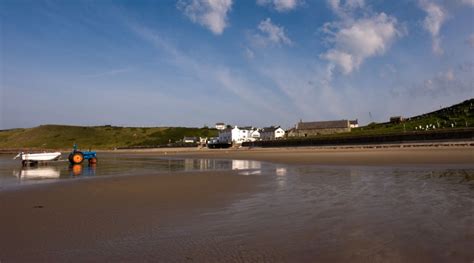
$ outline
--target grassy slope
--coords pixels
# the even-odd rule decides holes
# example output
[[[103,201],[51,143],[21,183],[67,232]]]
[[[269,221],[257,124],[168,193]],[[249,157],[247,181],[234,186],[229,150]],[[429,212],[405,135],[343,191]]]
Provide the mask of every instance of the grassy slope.
[[[371,135],[381,135],[392,134],[415,131],[421,131],[414,128],[421,126],[426,128],[426,126],[431,124],[436,126],[435,130],[443,129],[462,128],[467,128],[465,127],[474,128],[474,99],[470,99],[458,104],[429,113],[409,118],[402,123],[397,124],[393,123],[373,123],[363,127],[355,128],[350,132],[326,135],[319,135],[314,137],[321,138],[336,138],[360,136]],[[300,140],[301,138],[296,137],[291,139],[295,139]],[[450,127],[452,123],[455,127]],[[431,128],[428,130],[434,130]]]
[[[458,104],[432,112],[409,118],[402,123],[397,124],[393,123],[378,123],[355,129],[351,133],[355,134],[374,133],[387,133],[409,131],[420,131],[415,128],[422,126],[425,130],[427,125],[434,125],[436,129],[463,128],[470,127],[474,127],[474,99],[470,99]],[[428,129],[433,131],[433,128]]]
[[[162,128],[164,127],[151,128],[117,127],[109,126],[87,127],[55,125],[43,125],[38,127],[26,129],[19,129],[0,131],[0,148],[35,148],[64,149],[71,148],[75,142],[83,149],[89,148],[98,149],[111,149],[117,147],[135,146],[140,145],[145,146],[155,146],[165,144],[170,140],[173,142],[183,138],[185,136],[214,136],[218,133],[215,129],[199,128]]]
[[[112,149],[117,147],[138,146],[155,146],[167,144],[170,140],[174,142],[181,139],[185,136],[195,136],[208,137],[217,136],[217,130],[204,128],[166,128],[160,127],[154,128],[113,127],[109,126],[89,127],[50,125],[43,125],[38,127],[26,129],[19,129],[0,131],[0,148],[35,148],[64,149],[71,148],[74,142],[82,148],[105,149]],[[349,133],[345,133],[321,136],[317,136],[323,138],[371,135],[378,135],[414,131],[419,126],[425,127],[429,124],[436,125],[436,129],[450,129],[452,124],[457,128],[474,127],[474,98],[461,103],[433,112],[410,118],[402,124],[384,123],[376,123],[354,129]]]

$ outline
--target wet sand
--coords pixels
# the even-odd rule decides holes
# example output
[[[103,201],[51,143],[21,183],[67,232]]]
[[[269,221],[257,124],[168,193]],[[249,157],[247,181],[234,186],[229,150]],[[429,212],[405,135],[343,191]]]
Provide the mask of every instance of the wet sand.
[[[48,185],[30,186],[20,190],[0,192],[0,262],[12,262],[27,261],[31,262],[72,261],[102,261],[106,259],[138,261],[146,260],[148,256],[133,253],[139,244],[131,242],[125,246],[133,251],[115,251],[112,242],[127,242],[127,237],[136,235],[151,236],[155,233],[162,232],[166,233],[167,228],[181,224],[193,224],[193,216],[211,209],[224,206],[255,191],[261,179],[257,177],[241,177],[229,172],[213,172],[201,173],[189,172],[183,173],[97,178],[73,181],[67,181]],[[185,255],[178,255],[179,249],[164,251],[156,247],[154,258],[171,253],[179,260],[185,260]],[[186,233],[179,234],[175,233],[174,241]]]
[[[143,152],[139,153],[177,157],[240,159],[250,159],[288,164],[260,174],[243,176],[236,171],[185,172],[96,178],[73,180],[46,185],[28,186],[18,190],[0,191],[0,262],[124,261],[181,262],[445,262],[471,262],[474,258],[474,187],[472,179],[474,175],[472,147],[445,148],[371,149],[239,149]],[[417,168],[419,164],[448,165],[449,169]],[[364,165],[404,165],[409,168],[365,167]],[[334,168],[319,168],[310,164],[338,165]],[[345,165],[362,165],[361,168],[339,168]],[[453,166],[471,166],[466,169],[454,169]]]
[[[168,157],[187,158],[209,158],[253,160],[287,164],[304,164],[327,165],[367,165],[372,166],[395,165],[423,165],[428,164],[443,165],[474,164],[474,146],[454,147],[423,147],[410,145],[410,147],[376,148],[372,146],[369,148],[358,147],[352,148],[313,148],[309,147],[291,148],[257,148],[225,149],[167,149],[136,151],[133,153],[159,155]]]

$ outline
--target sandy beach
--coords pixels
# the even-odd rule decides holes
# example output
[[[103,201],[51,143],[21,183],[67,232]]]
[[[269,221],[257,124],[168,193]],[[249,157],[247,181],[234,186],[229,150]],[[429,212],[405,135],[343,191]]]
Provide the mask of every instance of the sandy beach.
[[[369,165],[373,166],[394,165],[412,165],[435,164],[474,164],[474,145],[470,142],[460,144],[464,146],[444,144],[437,144],[434,146],[428,146],[413,144],[403,146],[397,145],[362,146],[352,147],[316,147],[282,148],[249,148],[227,149],[218,149],[212,150],[204,148],[200,149],[192,148],[179,148],[131,151],[123,151],[138,154],[149,154],[181,158],[196,158],[256,160],[268,162],[290,164],[340,165]]]
[[[243,176],[236,171],[181,172],[101,177],[24,187],[16,190],[0,191],[0,262],[128,261],[179,262],[368,262],[470,262],[474,257],[474,198],[471,181],[462,179],[474,177],[474,152],[472,147],[411,148],[385,149],[278,149],[166,150],[126,153],[133,155],[148,155],[178,158],[207,158],[255,160],[285,164],[258,174]],[[472,167],[447,173],[444,169],[416,168],[421,165]],[[409,167],[388,170],[369,166],[385,166],[398,165]],[[336,168],[319,168],[313,164],[334,166]],[[339,168],[356,165],[369,168]]]
[[[75,261],[75,256],[80,255],[80,261],[101,261],[112,239],[118,242],[128,235],[147,235],[154,231],[159,231],[173,224],[192,224],[193,216],[212,208],[225,206],[238,197],[255,191],[260,179],[256,177],[246,177],[232,176],[225,172],[218,173],[178,173],[156,176],[151,175],[111,177],[88,180],[71,181],[41,186],[32,186],[21,190],[0,192],[0,210],[2,214],[0,222],[0,262],[27,262]],[[115,251],[110,251],[106,258],[111,257],[118,260],[141,261],[146,259],[146,255],[131,254],[115,257]],[[184,256],[175,255],[177,259],[185,260]],[[158,254],[169,252],[157,250]]]

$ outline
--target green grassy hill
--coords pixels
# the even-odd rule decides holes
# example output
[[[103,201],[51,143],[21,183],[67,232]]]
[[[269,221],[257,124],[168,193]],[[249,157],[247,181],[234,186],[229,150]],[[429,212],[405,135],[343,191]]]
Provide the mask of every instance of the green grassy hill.
[[[181,139],[185,136],[193,136],[202,137],[217,136],[217,130],[206,128],[184,128],[180,127],[168,128],[164,127],[150,128],[123,127],[107,126],[86,127],[76,126],[52,125],[40,125],[42,126],[25,129],[16,129],[0,131],[0,148],[6,149],[10,148],[32,148],[55,149],[70,149],[75,142],[80,148],[105,149],[111,149],[119,147],[142,146],[151,146],[166,145],[169,141],[175,142]]]
[[[378,134],[395,133],[407,131],[415,131],[432,130],[456,128],[461,128],[474,127],[474,99],[470,99],[461,103],[432,112],[409,118],[400,123],[373,123],[363,127],[352,129],[351,134]]]
[[[154,147],[178,141],[185,136],[208,137],[214,137],[218,134],[216,129],[204,128],[165,127],[147,128],[102,126],[90,127],[55,125],[43,125],[38,127],[25,129],[0,130],[0,149],[34,148],[39,149],[70,149],[75,142],[80,148],[105,149],[112,149],[122,147]],[[371,135],[380,135],[401,133],[415,131],[433,130],[474,127],[474,98],[458,104],[429,113],[409,118],[401,123],[373,123],[363,127],[353,129],[348,133],[317,136],[321,138],[345,137]]]
[[[361,127],[352,129],[350,132],[302,137],[290,137],[285,140],[263,141],[259,141],[252,143],[244,143],[244,146],[261,147],[287,147],[310,146],[329,146],[344,145],[367,144],[399,143],[402,142],[418,142],[464,140],[472,140],[474,137],[474,99],[470,99],[458,104],[432,112],[417,116],[405,119],[399,123],[374,123]]]
[[[372,123],[368,125],[357,128],[353,128],[350,132],[322,135],[317,135],[311,137],[315,137],[323,139],[326,138],[330,139],[335,138],[340,138],[364,136],[390,135],[403,133],[418,132],[455,129],[470,128],[474,128],[474,99],[470,99],[461,103],[432,112],[413,117],[407,118],[401,123],[392,123],[388,122],[382,123]],[[300,140],[303,138],[297,137],[290,137],[287,139]]]

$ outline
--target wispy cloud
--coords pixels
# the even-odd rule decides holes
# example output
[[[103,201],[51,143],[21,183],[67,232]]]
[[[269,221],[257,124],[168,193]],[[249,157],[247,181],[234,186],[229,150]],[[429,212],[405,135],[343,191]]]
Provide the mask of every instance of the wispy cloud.
[[[129,67],[125,68],[122,68],[107,70],[100,72],[89,74],[83,75],[84,77],[89,78],[97,78],[109,76],[114,76],[123,73],[131,72],[133,69]]]
[[[441,41],[440,30],[447,18],[447,14],[445,9],[440,5],[429,0],[420,0],[420,6],[427,15],[423,21],[423,28],[428,31],[431,35],[432,39],[432,49],[434,53],[438,55],[443,55],[444,51],[441,45]]]
[[[467,5],[473,7],[474,7],[474,0],[456,0],[462,4]]]
[[[430,78],[426,79],[420,84],[409,90],[409,94],[413,96],[424,96],[428,95],[434,98],[438,98],[442,96],[448,96],[452,94],[464,94],[469,96],[473,96],[474,92],[472,89],[472,80],[461,77],[467,73],[463,72],[461,68],[455,69],[450,68],[448,70],[440,72],[436,74]]]
[[[212,32],[217,35],[222,34],[224,30],[228,25],[227,16],[232,7],[232,0],[180,0],[177,5],[178,9],[180,9],[192,22],[197,23],[208,28]]]
[[[474,34],[471,34],[465,41],[465,43],[471,47],[472,48],[474,48]]]
[[[177,67],[185,71],[191,72],[193,74],[204,83],[209,84],[217,89],[223,90],[230,93],[235,99],[245,103],[256,109],[260,109],[260,113],[275,113],[279,115],[285,115],[284,111],[275,107],[272,103],[272,95],[268,96],[266,88],[256,86],[257,84],[248,81],[240,71],[232,69],[227,66],[210,64],[202,60],[191,57],[171,44],[158,33],[144,26],[135,24],[130,24],[130,30],[172,58],[172,63]],[[267,98],[264,100],[260,99],[263,97]],[[266,96],[262,94],[267,94]]]
[[[302,1],[300,0],[257,0],[257,4],[263,6],[267,6],[272,8],[279,12],[286,12],[294,9],[299,5],[301,5]]]
[[[359,10],[365,7],[366,6],[365,1],[365,0],[334,0],[327,0],[329,6],[332,11],[337,15],[341,17],[346,18],[350,17],[354,11]]]
[[[244,55],[247,59],[251,59],[250,60],[255,58],[255,54],[253,50],[248,47],[247,46],[244,50]]]
[[[283,26],[279,26],[273,23],[270,18],[266,18],[266,19],[260,22],[257,28],[259,32],[253,35],[253,42],[260,46],[265,46],[273,44],[274,45],[290,45],[293,43],[290,39],[286,34]]]

